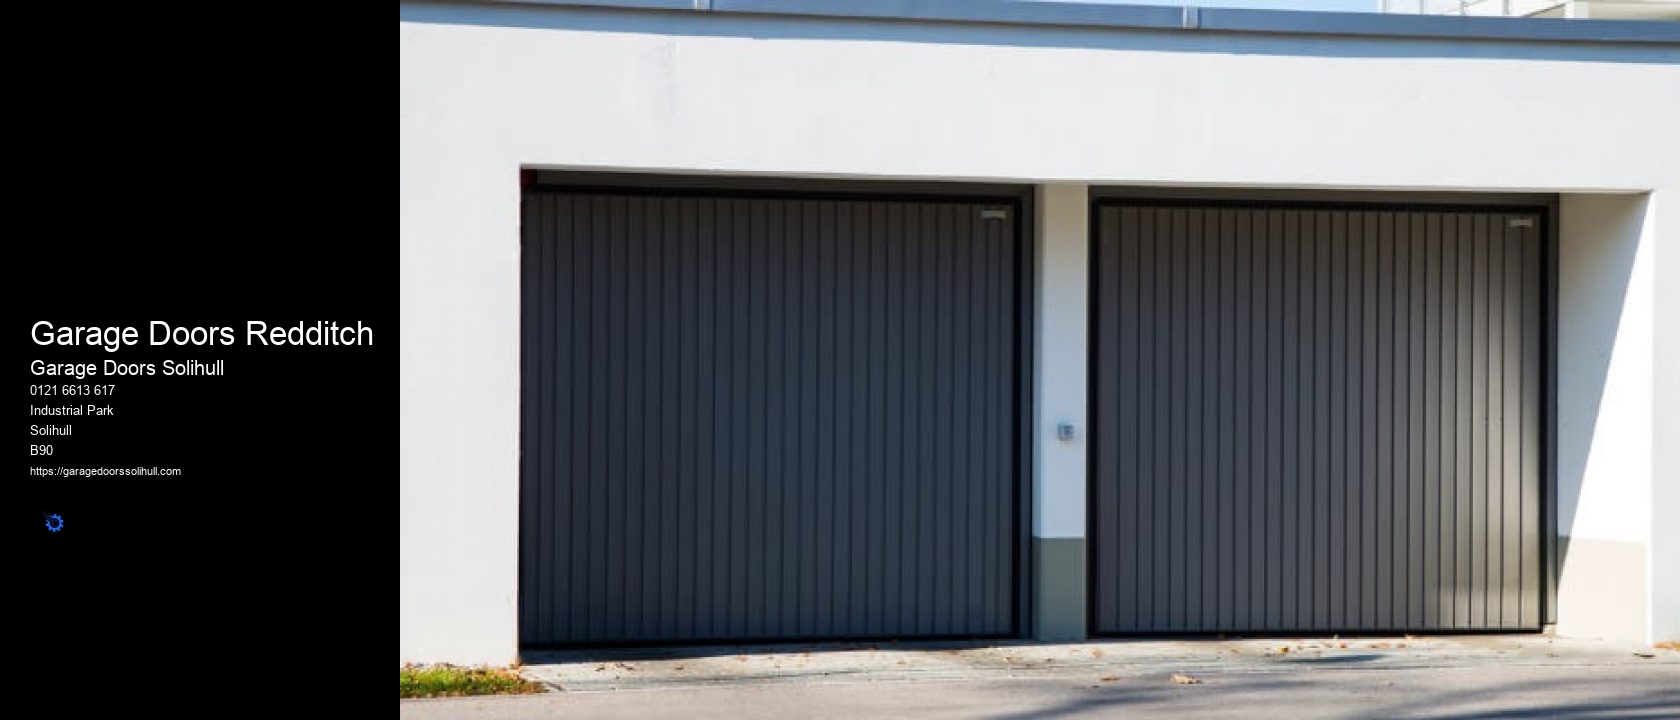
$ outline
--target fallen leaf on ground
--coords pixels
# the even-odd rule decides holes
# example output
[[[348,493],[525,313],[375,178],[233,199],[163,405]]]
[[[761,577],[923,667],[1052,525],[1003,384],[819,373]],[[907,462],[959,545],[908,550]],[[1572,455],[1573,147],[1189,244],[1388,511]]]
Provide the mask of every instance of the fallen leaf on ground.
[[[1646,652],[1640,651],[1634,651],[1634,655],[1638,657],[1648,659],[1655,658],[1655,653]]]
[[[1680,641],[1669,641],[1658,642],[1654,645],[1657,649],[1661,649],[1673,651],[1680,651]]]
[[[1115,682],[1119,680],[1119,676],[1111,675],[1109,676],[1105,676],[1100,678],[1100,682]]]
[[[1170,681],[1174,684],[1185,685],[1200,684],[1202,680],[1183,674],[1173,674]]]
[[[1346,649],[1348,646],[1346,642],[1342,642],[1338,644],[1340,649]]]
[[[1104,654],[1102,650],[1098,649],[1092,649],[1089,654],[1094,658],[1101,658]]]
[[[1287,654],[1289,651],[1289,647],[1285,646],[1279,648],[1279,652],[1282,654]]]

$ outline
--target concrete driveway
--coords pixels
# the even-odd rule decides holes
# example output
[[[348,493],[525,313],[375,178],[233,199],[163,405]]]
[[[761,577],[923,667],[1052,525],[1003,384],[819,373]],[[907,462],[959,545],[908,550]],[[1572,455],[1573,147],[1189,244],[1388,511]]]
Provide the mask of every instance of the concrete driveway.
[[[1528,636],[1384,638],[1090,642],[1075,644],[986,643],[838,644],[604,650],[529,654],[525,674],[552,690],[537,696],[402,701],[402,718],[669,717],[768,718],[804,717],[1040,717],[1180,715],[1204,717],[1680,717],[1680,652]]]

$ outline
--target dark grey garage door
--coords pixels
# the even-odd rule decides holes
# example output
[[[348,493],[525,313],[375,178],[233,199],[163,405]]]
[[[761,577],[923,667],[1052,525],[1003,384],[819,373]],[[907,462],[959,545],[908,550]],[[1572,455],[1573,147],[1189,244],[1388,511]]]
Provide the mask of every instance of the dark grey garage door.
[[[1103,203],[1097,207],[1094,255],[1093,606],[1096,631],[1109,634],[1229,631],[1539,629],[1541,614],[1542,231],[1537,213],[1490,210],[1204,206]]]
[[[536,191],[524,197],[523,238],[520,638],[527,644],[895,636],[984,636],[1014,632],[1017,547],[1018,210],[1010,204],[942,200],[676,195]]]

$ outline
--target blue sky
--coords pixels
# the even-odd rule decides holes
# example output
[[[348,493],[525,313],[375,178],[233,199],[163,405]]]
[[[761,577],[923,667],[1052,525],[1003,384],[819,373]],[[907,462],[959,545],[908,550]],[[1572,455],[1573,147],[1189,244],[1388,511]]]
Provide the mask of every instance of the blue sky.
[[[1251,8],[1332,11],[1376,12],[1379,0],[1191,0],[1187,3],[1182,0],[1075,0],[1087,2],[1105,2],[1111,4],[1140,4],[1180,6],[1186,4],[1202,7],[1228,7]]]

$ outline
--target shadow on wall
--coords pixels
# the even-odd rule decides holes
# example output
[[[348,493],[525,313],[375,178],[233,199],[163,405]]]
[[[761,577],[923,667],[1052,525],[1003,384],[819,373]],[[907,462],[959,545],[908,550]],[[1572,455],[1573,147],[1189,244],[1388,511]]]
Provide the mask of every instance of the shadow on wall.
[[[1642,510],[1647,506],[1625,486],[1637,482],[1615,468],[1622,459],[1614,446],[1639,440],[1619,434],[1619,419],[1640,412],[1605,406],[1606,400],[1625,402],[1644,396],[1642,389],[1612,387],[1622,379],[1611,377],[1610,370],[1619,353],[1638,352],[1617,344],[1623,328],[1630,321],[1623,318],[1650,197],[1645,195],[1565,195],[1560,205],[1558,262],[1557,433],[1556,447],[1558,555],[1556,567],[1562,572],[1567,566],[1571,536],[1602,537],[1604,507],[1615,513],[1628,506]],[[1581,517],[1583,501],[1597,508],[1592,517]],[[1604,592],[1625,595],[1634,588],[1607,588]]]
[[[841,40],[1175,52],[1329,57],[1474,58],[1680,64],[1680,52],[1670,45],[1576,44],[1506,41],[1254,34],[1105,27],[957,24],[891,20],[796,17],[695,12],[620,11],[552,6],[540,7],[491,4],[460,6],[405,3],[398,5],[401,22],[477,25],[499,27],[713,37],[740,37],[764,40]]]

